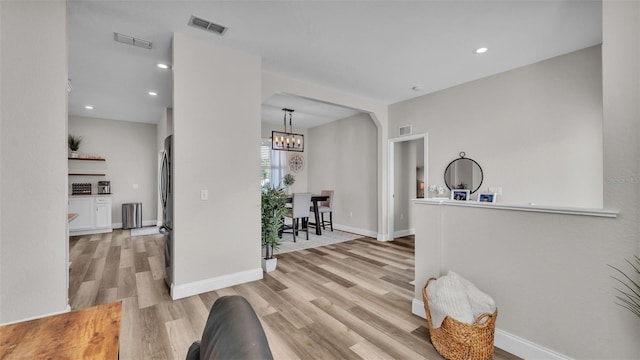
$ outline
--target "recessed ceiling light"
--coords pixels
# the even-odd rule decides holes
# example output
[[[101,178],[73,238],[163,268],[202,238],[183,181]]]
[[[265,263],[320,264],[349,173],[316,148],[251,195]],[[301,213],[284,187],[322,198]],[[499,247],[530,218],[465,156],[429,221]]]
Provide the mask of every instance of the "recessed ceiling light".
[[[159,63],[158,62],[157,67],[163,69],[168,69],[169,67],[169,65],[163,63]]]
[[[416,85],[411,88],[414,91],[418,91],[423,90],[423,85]]]
[[[95,108],[91,105],[86,105],[84,108],[88,110],[92,110]]]
[[[475,50],[476,55],[477,54],[482,54],[487,52],[488,50],[489,49],[485,47],[481,47]]]
[[[156,96],[158,95],[157,93],[153,91],[149,91],[148,94],[152,96]]]

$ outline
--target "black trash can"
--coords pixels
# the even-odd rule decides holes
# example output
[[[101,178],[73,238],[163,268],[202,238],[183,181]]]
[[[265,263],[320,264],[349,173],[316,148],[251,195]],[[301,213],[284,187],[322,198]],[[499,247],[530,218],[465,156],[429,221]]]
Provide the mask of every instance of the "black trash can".
[[[122,219],[123,229],[142,228],[142,218],[141,213],[142,203],[122,203]]]

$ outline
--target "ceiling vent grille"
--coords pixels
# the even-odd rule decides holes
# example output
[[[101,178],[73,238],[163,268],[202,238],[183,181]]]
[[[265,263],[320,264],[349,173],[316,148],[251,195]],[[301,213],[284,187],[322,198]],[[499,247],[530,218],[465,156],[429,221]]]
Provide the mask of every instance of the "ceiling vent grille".
[[[227,27],[193,16],[192,15],[189,21],[189,25],[195,27],[214,33],[219,35],[223,35],[228,29]]]
[[[403,126],[399,127],[399,134],[400,136],[404,136],[411,135],[412,133],[412,125],[405,125],[407,126]]]
[[[122,34],[114,32],[114,40],[121,43],[125,44],[139,47],[147,49],[151,49],[153,44],[149,41]]]

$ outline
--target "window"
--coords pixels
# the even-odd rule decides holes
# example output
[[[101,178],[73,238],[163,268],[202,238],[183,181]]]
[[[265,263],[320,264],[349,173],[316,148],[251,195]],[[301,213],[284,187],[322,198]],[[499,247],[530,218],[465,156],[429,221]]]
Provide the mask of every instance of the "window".
[[[285,173],[286,158],[284,152],[271,150],[271,139],[262,139],[261,146],[261,186],[275,186],[277,187],[281,185],[281,180]]]

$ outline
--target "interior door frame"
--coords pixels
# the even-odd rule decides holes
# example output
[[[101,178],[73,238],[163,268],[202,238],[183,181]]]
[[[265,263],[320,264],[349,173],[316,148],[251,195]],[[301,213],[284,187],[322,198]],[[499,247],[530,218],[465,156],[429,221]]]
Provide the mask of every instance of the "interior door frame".
[[[388,236],[387,237],[388,241],[394,240],[394,228],[395,206],[394,198],[395,194],[395,183],[394,179],[396,170],[395,165],[394,148],[396,143],[409,141],[423,139],[424,145],[423,149],[424,153],[424,175],[425,183],[428,179],[428,133],[415,134],[388,139],[388,156],[389,162],[388,181],[389,189],[388,207],[387,212],[388,216],[387,221]]]

